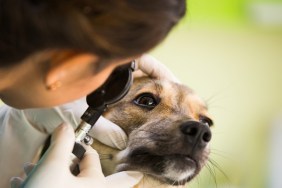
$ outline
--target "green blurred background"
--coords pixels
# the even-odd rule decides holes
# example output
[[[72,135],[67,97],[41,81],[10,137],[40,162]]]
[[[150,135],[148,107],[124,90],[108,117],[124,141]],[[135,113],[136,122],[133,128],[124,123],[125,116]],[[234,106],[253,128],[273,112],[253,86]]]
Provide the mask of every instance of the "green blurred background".
[[[210,158],[216,162],[220,170],[209,163],[209,171],[207,167],[188,187],[193,188],[211,188],[215,187],[222,188],[269,188],[269,161],[270,135],[275,117],[282,113],[282,0],[189,0],[187,16],[160,46],[151,52],[156,57],[169,67],[183,83],[191,87],[208,103],[210,111],[215,121],[215,125],[213,129],[213,140],[211,144],[212,153]]]

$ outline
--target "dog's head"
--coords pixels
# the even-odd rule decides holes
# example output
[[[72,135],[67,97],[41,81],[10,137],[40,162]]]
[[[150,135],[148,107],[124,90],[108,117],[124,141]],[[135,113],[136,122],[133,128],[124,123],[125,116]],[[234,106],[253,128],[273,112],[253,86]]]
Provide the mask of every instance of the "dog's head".
[[[114,167],[116,171],[133,170],[140,171],[164,183],[178,185],[182,185],[196,176],[205,164],[208,158],[209,152],[209,143],[211,139],[211,133],[210,128],[212,121],[207,112],[207,108],[204,102],[190,89],[186,86],[170,82],[153,79],[146,77],[142,77],[135,80],[128,94],[124,99],[110,107],[104,116],[120,126],[128,134],[128,143],[126,149],[117,153],[113,153],[115,162]]]

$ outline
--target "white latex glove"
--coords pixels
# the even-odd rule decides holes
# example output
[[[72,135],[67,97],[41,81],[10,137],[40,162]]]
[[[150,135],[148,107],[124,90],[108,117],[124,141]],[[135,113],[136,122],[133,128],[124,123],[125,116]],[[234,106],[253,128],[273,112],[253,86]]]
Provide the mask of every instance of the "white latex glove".
[[[88,106],[86,103],[86,99],[82,97],[82,99],[60,106],[52,108],[38,109],[32,109],[22,110],[22,114],[27,120],[34,127],[42,132],[46,132],[51,134],[56,127],[60,124],[65,122],[73,126],[74,130],[78,126],[81,120],[80,117],[84,113]],[[127,136],[121,128],[115,124],[108,120],[103,117],[100,117],[96,124],[91,130],[89,134],[94,138],[107,145],[117,149],[122,150],[126,147]]]
[[[136,183],[140,181],[143,176],[139,173],[131,172],[124,172],[118,173],[107,178],[105,178],[102,172],[99,157],[96,151],[90,147],[89,147],[80,163],[80,174],[77,176],[73,176],[70,170],[69,165],[71,152],[73,148],[73,144],[75,139],[73,130],[69,124],[62,124],[53,132],[51,144],[48,150],[36,166],[30,165],[25,165],[25,171],[28,176],[24,182],[20,177],[11,178],[11,188],[18,188],[22,187],[33,188],[50,188],[48,187],[57,188],[67,187],[70,188],[81,188],[79,187],[88,188],[104,188],[111,187],[128,188],[133,187]]]
[[[140,70],[147,75],[154,78],[167,80],[172,81],[177,83],[181,83],[180,82],[170,70],[163,64],[155,58],[152,56],[148,54],[145,54],[140,57],[140,58],[136,60],[136,69],[139,70]]]
[[[121,150],[125,149],[127,145],[127,136],[123,130],[118,126],[117,125],[101,116],[96,123],[94,127],[90,130],[89,135],[98,140],[102,143],[104,144],[112,147]]]

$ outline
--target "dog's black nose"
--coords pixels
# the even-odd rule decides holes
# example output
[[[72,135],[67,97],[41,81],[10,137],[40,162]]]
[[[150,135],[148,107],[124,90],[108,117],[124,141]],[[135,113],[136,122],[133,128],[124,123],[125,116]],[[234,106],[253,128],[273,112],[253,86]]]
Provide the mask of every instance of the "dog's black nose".
[[[195,144],[197,144],[202,147],[205,147],[207,144],[211,139],[212,135],[209,127],[206,125],[199,122],[193,121],[187,121],[180,126],[181,131],[185,136],[185,137],[188,141],[194,145]]]

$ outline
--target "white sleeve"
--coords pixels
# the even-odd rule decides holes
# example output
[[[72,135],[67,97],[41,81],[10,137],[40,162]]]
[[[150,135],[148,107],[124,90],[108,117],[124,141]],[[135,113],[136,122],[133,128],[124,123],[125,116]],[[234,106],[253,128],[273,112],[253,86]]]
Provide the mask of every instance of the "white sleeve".
[[[0,188],[10,187],[9,181],[12,176],[23,176],[23,164],[27,162],[36,162],[40,149],[48,136],[58,125],[65,121],[68,122],[75,127],[80,118],[81,114],[85,111],[87,106],[84,99],[58,107],[42,109],[34,109],[20,110],[4,105],[0,106],[0,178]]]
[[[81,116],[87,108],[88,106],[86,102],[85,98],[79,100],[59,106],[51,108],[30,109],[22,110],[22,112],[26,118],[29,123],[41,132],[51,134],[55,128],[59,125],[64,122],[68,123],[74,127],[72,128],[76,128],[78,124],[79,124],[81,120],[80,119]]]
[[[10,187],[9,179],[13,176],[23,176],[23,164],[26,162],[30,162],[34,161],[37,154],[38,150],[47,137],[47,135],[39,131],[32,126],[28,121],[22,111],[13,109],[7,106],[2,106],[0,109],[0,172],[0,187],[7,188],[5,187]]]

